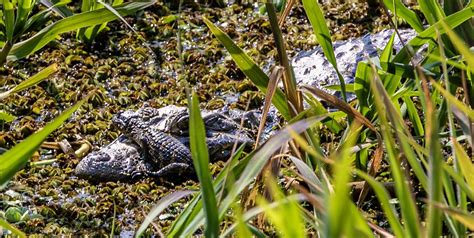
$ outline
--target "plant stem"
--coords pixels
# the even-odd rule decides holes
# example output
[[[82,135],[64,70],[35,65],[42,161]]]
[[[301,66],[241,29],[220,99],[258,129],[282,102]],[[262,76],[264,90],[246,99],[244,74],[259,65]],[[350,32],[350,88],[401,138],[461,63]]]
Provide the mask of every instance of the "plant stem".
[[[13,45],[11,41],[7,41],[4,46],[1,52],[0,53],[0,66],[4,64],[5,62],[6,64],[6,59]]]

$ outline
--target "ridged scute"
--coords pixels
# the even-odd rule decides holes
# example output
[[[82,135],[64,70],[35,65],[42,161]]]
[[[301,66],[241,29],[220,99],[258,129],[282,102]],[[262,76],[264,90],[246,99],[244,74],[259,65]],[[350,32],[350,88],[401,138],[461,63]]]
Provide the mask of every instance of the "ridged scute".
[[[118,139],[85,157],[76,168],[76,175],[89,180],[100,181],[131,181],[144,177],[151,177],[169,180],[187,178],[195,176],[193,164],[189,147],[189,114],[187,108],[170,105],[162,108],[143,107],[136,111],[129,110],[118,113],[112,119],[113,125],[123,133]],[[206,142],[211,161],[228,159],[232,154],[234,146],[246,145],[248,149],[252,148],[255,141],[256,130],[259,124],[260,114],[256,111],[245,112],[233,109],[224,108],[210,111],[205,110],[201,111],[206,131]],[[267,119],[269,129],[274,123],[274,117],[270,116]]]
[[[130,118],[127,122],[126,126],[122,129],[123,133],[133,140],[135,143],[139,144],[149,158],[160,167],[163,167],[172,163],[192,163],[191,154],[188,148],[178,140],[170,135],[150,127],[137,118]]]

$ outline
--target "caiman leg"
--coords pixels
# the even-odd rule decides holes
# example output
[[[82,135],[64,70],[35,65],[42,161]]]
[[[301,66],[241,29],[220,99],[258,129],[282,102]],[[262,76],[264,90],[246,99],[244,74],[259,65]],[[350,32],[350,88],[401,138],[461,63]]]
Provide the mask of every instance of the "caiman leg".
[[[168,165],[155,172],[153,171],[148,171],[146,175],[157,178],[165,176],[171,174],[179,175],[183,173],[184,172],[189,172],[192,167],[190,166],[193,166],[185,163],[172,163]]]

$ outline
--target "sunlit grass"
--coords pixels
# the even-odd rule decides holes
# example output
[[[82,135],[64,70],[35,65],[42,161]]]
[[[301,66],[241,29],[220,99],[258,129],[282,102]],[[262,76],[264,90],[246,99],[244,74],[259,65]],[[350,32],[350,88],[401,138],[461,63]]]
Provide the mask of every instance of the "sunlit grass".
[[[201,186],[199,191],[176,191],[162,198],[147,216],[135,235],[141,236],[156,216],[183,197],[194,195],[184,210],[171,226],[166,235],[173,237],[189,237],[199,233],[213,238],[221,235],[240,237],[274,235],[285,237],[304,237],[310,234],[319,237],[359,237],[382,236],[413,237],[466,236],[469,229],[474,231],[474,217],[467,204],[474,202],[474,169],[472,150],[474,111],[471,104],[474,100],[473,79],[474,55],[469,44],[474,36],[471,21],[474,14],[474,5],[441,4],[436,1],[419,1],[419,9],[429,25],[425,26],[416,13],[403,5],[401,1],[384,0],[380,2],[392,14],[405,20],[418,34],[397,55],[393,51],[393,42],[398,37],[395,33],[379,56],[380,64],[376,65],[368,59],[358,65],[354,84],[346,87],[345,82],[338,70],[330,35],[321,9],[317,1],[303,0],[302,4],[325,56],[336,70],[341,85],[332,87],[342,92],[342,99],[307,85],[297,85],[285,49],[285,41],[279,28],[283,24],[272,4],[266,1],[266,8],[279,57],[278,65],[269,77],[222,29],[203,16],[204,23],[228,51],[238,67],[266,96],[264,114],[271,102],[285,120],[280,130],[249,153],[243,152],[243,147],[239,148],[216,178],[211,177],[204,129],[196,94],[190,92],[189,97],[191,150],[195,169]],[[78,37],[89,42],[104,28],[106,22],[134,12],[150,5],[154,1],[126,3],[115,7],[116,14],[105,8],[83,4],[84,13],[67,16],[25,39],[14,33],[30,31],[26,24],[33,1],[4,1],[1,23],[4,37],[1,43],[0,63],[25,57],[39,50],[62,33],[79,29]],[[26,163],[42,141],[85,102],[81,101],[66,111],[44,128],[16,145],[0,157],[0,184],[6,183]],[[53,65],[1,95],[0,99],[38,83],[57,70],[57,66]],[[374,222],[369,211],[362,205],[367,202],[377,203],[384,217]],[[351,194],[350,183],[356,181],[365,184],[359,194]],[[413,60],[416,51],[424,45],[429,45],[418,64]],[[321,139],[322,127],[325,132],[334,134],[337,141],[326,142]],[[0,225],[20,236],[25,236],[22,232],[0,219]],[[352,91],[357,95],[356,101],[348,104],[345,93]],[[339,111],[330,113],[318,100],[324,101]],[[393,194],[380,180],[389,180],[394,186]],[[384,177],[380,175],[381,164],[386,165]],[[10,115],[0,114],[6,120],[14,120]],[[283,90],[277,87],[279,81],[283,82]],[[367,196],[371,188],[375,197]],[[388,221],[382,227],[377,221]],[[442,139],[442,135],[449,135],[448,139]],[[332,146],[323,148],[324,143]],[[47,11],[37,13],[47,15]],[[56,5],[57,10],[64,6]]]
[[[447,126],[447,109],[456,110],[456,124],[461,119],[472,128],[472,109],[469,103],[474,96],[469,94],[453,95],[456,90],[446,90],[439,79],[446,75],[463,80],[463,85],[456,81],[449,82],[455,87],[466,90],[465,85],[472,85],[472,72],[464,64],[471,65],[472,54],[450,29],[455,28],[474,16],[472,4],[461,9],[448,9],[460,6],[448,5],[444,9],[434,1],[420,1],[421,10],[430,24],[425,28],[414,12],[402,5],[400,1],[384,1],[386,8],[408,22],[419,34],[398,54],[392,54],[393,40],[398,37],[395,33],[379,57],[380,67],[368,61],[359,63],[354,89],[358,99],[354,106],[312,87],[303,86],[309,108],[299,115],[292,115],[280,100],[289,100],[288,90],[292,87],[285,86],[285,96],[278,93],[272,99],[287,121],[292,122],[240,161],[231,158],[236,167],[231,168],[234,184],[230,188],[219,186],[223,173],[216,178],[213,186],[217,194],[222,193],[217,202],[219,222],[230,219],[236,222],[220,234],[241,236],[252,234],[258,237],[269,230],[264,224],[270,224],[279,236],[301,237],[310,232],[318,237],[365,236],[429,237],[442,235],[466,236],[466,229],[473,229],[473,217],[467,209],[466,201],[472,201],[473,190],[472,173],[473,165],[467,150],[471,143],[458,143],[463,138],[473,138],[472,130],[463,130],[464,135],[456,135],[455,128]],[[317,96],[339,110],[346,120],[356,123],[345,127],[334,151],[321,150],[317,126],[331,124],[318,122],[327,114],[310,94]],[[205,19],[206,24],[227,49],[237,65],[262,91],[271,90],[277,79],[265,77],[246,54],[233,43],[228,36],[209,21]],[[176,221],[168,234],[175,236],[186,236],[194,234],[204,223],[201,203],[206,201],[194,199]],[[265,171],[267,189],[272,190],[270,200],[261,198],[253,208],[246,208],[241,196],[242,191],[255,189],[259,180],[255,181],[255,177],[264,171],[264,165],[280,159],[287,169],[279,168],[280,176]],[[328,30],[318,4],[311,1],[302,2],[325,54],[332,64],[336,65]],[[368,211],[359,206],[369,199],[366,195],[371,188],[389,225],[382,227],[366,218]],[[388,165],[389,179],[393,181],[394,189],[393,195],[377,178],[381,163]],[[351,199],[349,181],[367,181],[357,203]],[[431,45],[418,65],[410,65],[414,52],[426,43]],[[440,67],[438,52],[440,47],[451,54],[445,62],[454,67]],[[441,136],[444,132],[454,136],[449,144],[442,143]],[[298,181],[290,190],[281,188],[291,179]],[[274,153],[291,141],[287,154]],[[292,224],[298,227],[305,227],[305,234],[290,230]],[[438,33],[448,37],[443,37],[444,45],[436,41]],[[317,120],[305,119],[306,115],[319,116]],[[454,155],[456,159],[454,165],[448,162]],[[428,197],[416,197],[415,192],[424,194]],[[265,217],[268,223],[259,222],[260,217]],[[290,72],[289,65],[283,64],[284,70]],[[345,91],[342,78],[339,90]],[[267,103],[273,94],[267,93]],[[363,165],[362,169],[356,168],[355,164]],[[292,218],[285,224],[283,218]],[[338,132],[335,126],[331,132]],[[297,183],[303,184],[310,189],[305,188]]]

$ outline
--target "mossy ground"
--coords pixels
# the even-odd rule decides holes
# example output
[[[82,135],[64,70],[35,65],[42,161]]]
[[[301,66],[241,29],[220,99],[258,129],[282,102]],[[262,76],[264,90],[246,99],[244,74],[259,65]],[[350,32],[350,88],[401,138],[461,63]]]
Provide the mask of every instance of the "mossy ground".
[[[65,139],[72,143],[85,139],[97,147],[104,146],[118,136],[119,132],[111,126],[110,119],[117,112],[124,109],[136,109],[146,102],[155,108],[171,104],[186,105],[185,87],[186,80],[199,95],[202,108],[213,109],[224,105],[244,109],[249,99],[252,108],[261,107],[263,96],[237,68],[226,51],[210,33],[202,21],[202,16],[206,16],[224,30],[258,63],[263,66],[273,62],[277,54],[273,42],[269,23],[265,15],[261,15],[255,7],[230,6],[222,9],[197,9],[185,8],[179,18],[162,4],[158,4],[132,17],[125,18],[137,31],[141,38],[136,35],[120,21],[110,23],[107,30],[101,33],[94,43],[88,44],[77,41],[74,33],[65,34],[34,55],[0,69],[0,85],[15,85],[47,66],[57,62],[61,70],[47,81],[22,92],[10,96],[0,107],[19,118],[11,123],[1,123],[0,147],[8,148],[38,130],[64,110],[88,94],[93,94],[89,102],[58,130],[51,135],[47,141],[60,141]],[[19,172],[0,195],[0,216],[9,216],[15,211],[28,213],[24,218],[12,223],[26,233],[90,235],[109,235],[114,221],[115,233],[136,230],[146,215],[158,200],[171,191],[183,188],[196,189],[198,185],[193,180],[178,185],[147,179],[131,184],[113,182],[93,184],[75,177],[73,171],[80,159],[54,150],[44,149],[40,151],[41,159],[50,158],[58,159],[54,164],[37,167],[27,167]],[[378,8],[370,9],[366,3],[338,4],[335,0],[333,6],[324,6],[328,23],[335,39],[343,39],[362,35],[389,26]],[[288,44],[287,48],[290,56],[300,51],[313,49],[317,45],[301,6],[293,9],[282,30]],[[165,231],[184,204],[179,203],[167,209],[157,220],[157,226]],[[178,28],[181,28],[182,64],[178,52]],[[215,172],[222,163],[212,165]]]

